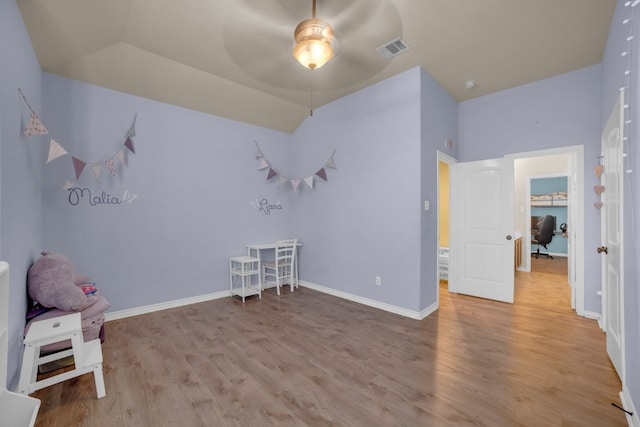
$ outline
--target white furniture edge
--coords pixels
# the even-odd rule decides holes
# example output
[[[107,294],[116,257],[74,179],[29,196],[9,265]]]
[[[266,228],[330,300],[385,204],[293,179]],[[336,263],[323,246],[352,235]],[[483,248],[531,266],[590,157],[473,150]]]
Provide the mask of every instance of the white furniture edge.
[[[28,426],[32,427],[35,423],[41,400],[6,390],[8,346],[8,309],[9,287],[9,264],[0,260],[0,369],[0,424],[15,427]]]

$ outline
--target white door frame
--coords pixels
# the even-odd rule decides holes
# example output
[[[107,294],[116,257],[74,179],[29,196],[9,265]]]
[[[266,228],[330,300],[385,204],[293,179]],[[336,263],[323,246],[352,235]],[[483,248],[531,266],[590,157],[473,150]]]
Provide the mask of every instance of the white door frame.
[[[568,259],[574,267],[574,277],[569,277],[570,284],[575,291],[575,309],[577,314],[581,316],[585,316],[584,305],[584,147],[579,145],[511,154],[504,156],[510,158],[517,159],[562,154],[569,154],[570,158],[570,166],[568,167],[569,187],[572,188],[571,180],[575,180],[575,191],[569,202],[576,209],[572,209],[572,220],[575,224],[571,226],[572,241],[576,248],[567,255],[575,254],[575,259]],[[530,256],[530,245],[525,247],[525,252],[529,246],[528,256]]]
[[[458,160],[451,156],[438,150],[437,151],[436,161],[437,175],[437,200],[440,201],[440,174],[439,167],[441,161],[449,165],[450,169],[452,165],[458,162]],[[437,238],[436,242],[438,247],[436,253],[437,254],[439,253],[440,231],[440,226],[441,222],[440,215],[440,210],[438,207],[437,212]],[[440,298],[439,291],[440,287],[439,282],[439,270],[440,269],[436,268],[436,282],[438,287],[436,292],[437,298],[437,306],[439,307]],[[452,221],[449,221],[449,236],[451,236]],[[452,291],[451,286],[449,280],[449,291]],[[436,260],[437,263],[440,260]]]

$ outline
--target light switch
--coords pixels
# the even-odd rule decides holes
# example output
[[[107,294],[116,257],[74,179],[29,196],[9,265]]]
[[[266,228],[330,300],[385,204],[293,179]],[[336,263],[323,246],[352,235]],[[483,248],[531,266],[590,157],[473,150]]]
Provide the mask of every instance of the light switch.
[[[424,209],[425,211],[429,211],[430,209],[430,204],[429,200],[425,200],[424,203]]]

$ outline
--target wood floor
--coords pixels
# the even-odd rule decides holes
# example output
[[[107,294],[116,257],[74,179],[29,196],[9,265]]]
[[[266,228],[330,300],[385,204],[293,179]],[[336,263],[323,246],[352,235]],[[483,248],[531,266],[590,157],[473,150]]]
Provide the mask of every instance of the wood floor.
[[[566,259],[536,260],[533,273],[517,273],[516,303],[512,305],[448,293],[441,285],[440,310],[420,322],[303,288],[277,296],[272,288],[260,300],[252,296],[244,305],[239,299],[227,298],[106,323],[107,339],[103,346],[107,396],[97,401],[91,374],[38,391],[33,396],[43,400],[36,426],[244,426],[627,426],[622,412],[614,407],[621,386],[605,353],[604,336],[595,321],[576,316],[569,307],[569,294],[566,282]],[[544,262],[551,272],[538,268]]]

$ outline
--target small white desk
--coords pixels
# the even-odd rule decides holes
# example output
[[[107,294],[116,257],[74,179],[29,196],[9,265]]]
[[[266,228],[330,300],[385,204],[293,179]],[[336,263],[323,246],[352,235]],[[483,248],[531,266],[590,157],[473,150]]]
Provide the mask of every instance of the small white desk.
[[[250,244],[247,245],[248,255],[257,257],[260,261],[260,266],[262,263],[261,252],[265,250],[270,250],[275,251],[276,246],[276,242],[270,242],[272,243]],[[296,253],[295,261],[296,277],[298,277],[298,254]],[[260,270],[260,283],[264,284],[264,278]],[[296,246],[298,247],[302,246],[302,242],[298,242]],[[296,287],[298,284],[296,282]]]

